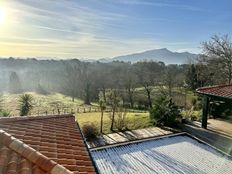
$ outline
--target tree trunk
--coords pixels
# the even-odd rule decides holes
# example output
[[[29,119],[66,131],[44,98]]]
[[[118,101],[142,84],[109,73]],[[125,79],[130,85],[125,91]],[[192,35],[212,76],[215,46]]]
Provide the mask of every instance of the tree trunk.
[[[113,107],[112,114],[112,120],[110,130],[113,131],[114,124],[115,112],[115,107]]]
[[[124,109],[125,107],[125,99],[126,98],[122,97],[122,103]]]
[[[86,85],[85,94],[85,104],[90,105],[90,85],[88,84]]]
[[[151,94],[150,95],[151,91],[147,88],[144,89],[146,89],[148,101],[149,106],[150,110],[152,107]]]
[[[75,93],[72,89],[72,93],[71,91],[72,95],[71,93],[72,101],[73,103],[75,100]]]
[[[128,89],[129,98],[130,102],[131,108],[134,108],[133,93],[131,90],[132,89]]]
[[[102,90],[104,103],[106,103],[106,96],[105,87],[103,86]]]
[[[72,102],[76,101],[75,100],[75,97],[73,95],[72,97]]]
[[[169,90],[168,88],[169,93],[168,91],[169,95],[170,99],[172,96],[172,85],[170,83],[168,86]]]
[[[100,130],[101,135],[103,131],[102,132],[103,122],[103,110],[101,108],[101,117]]]
[[[232,74],[232,66],[230,64],[229,66],[229,70],[228,83],[231,84]]]

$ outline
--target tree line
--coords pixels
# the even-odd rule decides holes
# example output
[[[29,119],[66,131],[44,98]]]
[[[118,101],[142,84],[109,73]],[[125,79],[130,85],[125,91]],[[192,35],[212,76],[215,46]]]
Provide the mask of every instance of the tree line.
[[[163,89],[171,98],[176,88],[187,88],[193,90],[203,86],[219,84],[231,83],[232,77],[232,43],[229,35],[215,35],[208,41],[202,42],[202,53],[195,61],[180,65],[174,64],[166,65],[162,62],[146,61],[134,63],[116,61],[107,63],[99,62],[84,62],[77,59],[65,60],[48,60],[26,59],[17,59],[13,58],[5,59],[0,59],[0,90],[15,93],[20,93],[26,91],[35,91],[42,94],[48,94],[54,92],[58,92],[70,96],[73,101],[77,98],[83,99],[85,104],[89,104],[94,101],[99,101],[99,98],[109,105],[111,101],[107,101],[107,95],[113,95],[121,97],[122,106],[133,108],[141,104],[146,108],[153,108],[153,92],[155,88]]]

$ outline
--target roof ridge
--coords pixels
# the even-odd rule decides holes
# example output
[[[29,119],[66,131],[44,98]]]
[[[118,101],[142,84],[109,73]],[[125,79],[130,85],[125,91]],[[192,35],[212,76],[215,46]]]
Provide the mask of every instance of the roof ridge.
[[[232,84],[224,84],[220,85],[216,85],[203,87],[197,88],[196,91],[199,92],[201,90],[209,89],[214,88],[223,87],[232,86]]]
[[[23,116],[19,117],[21,116],[11,117],[4,117],[0,118],[0,123],[9,122],[19,121],[24,120],[36,120],[45,119],[56,118],[60,117],[58,118],[65,117],[75,117],[71,114],[64,114],[62,115],[52,115],[40,116],[42,115],[35,116],[37,115],[31,116]]]
[[[63,166],[50,159],[49,158],[33,148],[14,137],[10,134],[1,129],[0,130],[0,143],[1,143],[10,149],[21,155],[23,157],[35,164],[43,170],[49,173],[54,174],[73,174],[73,172],[72,172]]]

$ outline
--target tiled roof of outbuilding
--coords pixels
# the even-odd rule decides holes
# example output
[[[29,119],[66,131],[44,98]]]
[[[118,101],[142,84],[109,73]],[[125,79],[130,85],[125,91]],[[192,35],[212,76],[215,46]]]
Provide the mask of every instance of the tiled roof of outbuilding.
[[[214,86],[206,87],[198,88],[196,91],[201,94],[209,95],[214,96],[227,98],[231,98],[232,100],[232,85],[216,85],[218,86]]]
[[[94,166],[84,142],[80,130],[75,121],[75,117],[71,115],[63,115],[61,116],[51,116],[29,117],[24,117],[4,118],[0,119],[0,173],[7,174],[20,173],[27,174],[40,174],[49,173],[53,174],[84,173],[96,173]]]

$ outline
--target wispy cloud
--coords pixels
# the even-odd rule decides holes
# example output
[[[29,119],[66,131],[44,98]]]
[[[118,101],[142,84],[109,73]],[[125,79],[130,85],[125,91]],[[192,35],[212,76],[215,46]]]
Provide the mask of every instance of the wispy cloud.
[[[151,1],[145,0],[118,0],[113,2],[118,3],[120,3],[128,5],[132,5],[147,6],[162,7],[166,8],[164,7],[174,7],[178,9],[184,10],[195,11],[204,11],[207,9],[203,9],[197,6],[190,5],[186,5],[181,3],[177,4],[173,1],[164,1],[166,0],[159,1],[149,0]],[[114,1],[112,0],[111,0],[109,1]]]
[[[197,50],[196,45],[203,39],[209,35],[209,30],[206,25],[208,20],[214,21],[213,15],[208,16],[204,14],[206,8],[198,5],[203,3],[198,3],[175,0],[171,1],[163,0],[106,0],[102,1],[94,0],[87,0],[83,1],[69,0],[50,1],[46,0],[35,1],[31,0],[13,0],[9,1],[1,1],[0,6],[4,6],[7,10],[8,20],[7,25],[0,26],[0,54],[7,56],[33,56],[38,57],[47,56],[66,58],[75,57],[79,58],[86,57],[90,58],[113,57],[119,55],[132,53],[155,48],[167,47],[173,50]],[[212,33],[218,25],[219,22],[224,21],[224,25],[223,30],[231,28],[229,21],[231,12],[226,15],[219,10],[217,16],[225,16],[223,19],[219,18],[216,23],[211,24],[210,32]]]

